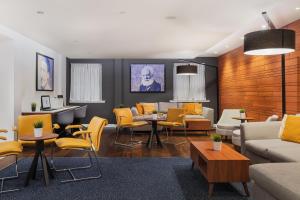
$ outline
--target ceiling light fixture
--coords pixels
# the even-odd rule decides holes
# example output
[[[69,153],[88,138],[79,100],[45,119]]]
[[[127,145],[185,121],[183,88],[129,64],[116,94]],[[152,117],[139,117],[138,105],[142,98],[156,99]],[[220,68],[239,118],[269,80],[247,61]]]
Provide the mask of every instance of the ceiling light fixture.
[[[261,13],[267,22],[269,27],[269,29],[268,30],[264,30],[252,32],[245,35],[244,44],[244,54],[249,55],[274,55],[285,54],[290,53],[295,51],[295,33],[293,30],[285,29],[275,29],[275,27],[267,15],[266,12]]]
[[[197,75],[198,71],[197,69],[197,65],[185,64],[187,65],[181,65],[177,66],[177,75]]]
[[[176,16],[168,16],[166,17],[165,18],[165,19],[170,20],[175,20],[176,18]]]
[[[296,10],[300,10],[300,7],[296,7]]]
[[[35,13],[42,15],[46,12],[40,10]]]

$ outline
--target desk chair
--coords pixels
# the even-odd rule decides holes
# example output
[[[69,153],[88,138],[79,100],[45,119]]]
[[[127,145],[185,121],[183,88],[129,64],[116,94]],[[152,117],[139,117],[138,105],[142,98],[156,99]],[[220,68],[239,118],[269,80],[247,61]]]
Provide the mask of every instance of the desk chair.
[[[86,105],[84,106],[82,106],[74,110],[74,124],[81,124],[82,122],[82,118],[83,120],[86,116],[87,107],[89,106]]]
[[[22,115],[18,117],[18,127],[15,127],[14,130],[18,140],[21,136],[32,135],[34,134],[34,123],[38,121],[42,121],[43,123],[43,134],[52,133],[57,129],[59,129],[59,125],[57,124],[52,124],[52,118],[51,114],[43,114],[39,115]],[[31,146],[35,145],[35,142],[27,141],[23,141],[19,140],[20,143],[24,146]],[[49,144],[54,142],[54,139],[50,139],[45,141],[45,144]]]
[[[57,147],[63,150],[76,150],[87,151],[89,157],[90,163],[88,166],[68,168],[66,169],[56,169],[53,160],[53,150],[51,156],[51,161],[52,165],[56,171],[65,171],[69,172],[73,179],[64,180],[60,182],[64,182],[62,183],[81,181],[85,180],[96,179],[101,177],[101,172],[98,159],[97,158],[96,151],[98,151],[100,147],[101,138],[104,128],[109,122],[105,119],[94,116],[90,122],[87,130],[81,130],[73,133],[74,138],[60,138],[55,141]],[[77,178],[72,172],[72,170],[77,170],[91,168],[93,163],[92,160],[91,153],[93,154],[96,160],[97,170],[98,168],[99,174],[96,176]],[[78,128],[81,128],[81,125],[77,125]]]
[[[61,112],[57,114],[56,120],[58,124],[59,124],[61,128],[59,132],[60,137],[72,137],[72,134],[70,132],[66,132],[66,130],[65,128],[69,125],[73,123],[74,119],[74,110],[66,110],[68,111]]]
[[[3,190],[4,186],[4,181],[7,180],[11,179],[15,179],[19,177],[18,166],[18,156],[22,151],[22,146],[19,142],[15,141],[7,141],[9,142],[4,142],[0,143],[0,157],[15,156],[15,173],[17,173],[13,176],[4,177],[0,177],[1,184],[0,195],[3,193],[4,193],[12,192],[17,191],[21,189],[13,189]],[[7,131],[8,130],[0,129],[0,133],[6,133]],[[0,136],[0,140],[6,140],[7,138],[3,136]]]
[[[136,145],[140,143],[142,142],[133,140],[134,132],[133,133],[133,128],[144,126],[149,124],[145,121],[133,121],[133,116],[130,108],[115,108],[113,111],[115,115],[117,123],[117,128],[116,135],[114,143],[116,145],[133,148]],[[129,143],[122,143],[118,142],[118,138],[120,130],[124,128],[129,128],[130,130],[130,139]]]
[[[186,126],[184,118],[185,114],[185,110],[180,108],[169,108],[167,114],[167,120],[165,121],[160,121],[159,120],[158,125],[163,127],[163,129],[165,129],[167,136],[167,142],[165,143],[170,143],[176,145],[178,145],[183,144],[187,142],[187,139]],[[175,127],[183,127],[185,136],[185,141],[177,143],[168,142],[169,135],[168,133],[168,129],[169,129],[171,133],[170,135],[173,135],[173,128]]]

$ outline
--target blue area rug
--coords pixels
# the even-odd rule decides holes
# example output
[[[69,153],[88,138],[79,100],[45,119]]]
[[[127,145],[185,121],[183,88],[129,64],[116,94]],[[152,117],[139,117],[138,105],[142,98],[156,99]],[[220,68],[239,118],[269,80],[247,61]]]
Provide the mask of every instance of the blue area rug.
[[[37,173],[36,180],[31,180],[30,185],[18,192],[3,194],[0,200],[13,199],[31,200],[35,199],[50,200],[54,199],[65,200],[69,199],[76,200],[82,199],[89,200],[115,200],[119,199],[126,200],[137,200],[141,199],[146,200],[204,200],[208,199],[208,185],[205,179],[203,178],[198,170],[191,170],[191,160],[182,158],[99,158],[103,177],[99,179],[72,183],[61,183],[58,181],[70,177],[66,172],[55,172],[55,179],[50,180],[50,185],[45,188],[41,172]],[[248,199],[239,194],[230,184],[215,184],[214,193],[211,199],[218,200],[229,200]],[[56,158],[55,163],[57,168],[80,166],[88,163],[88,158]],[[6,189],[10,187],[23,187],[26,174],[22,174],[18,180],[14,180],[6,181]],[[20,171],[28,170],[32,159],[27,158],[20,161]],[[79,176],[84,175],[96,175],[96,168],[88,169],[83,173],[74,173]],[[6,175],[13,172],[13,165],[2,172],[0,176]]]

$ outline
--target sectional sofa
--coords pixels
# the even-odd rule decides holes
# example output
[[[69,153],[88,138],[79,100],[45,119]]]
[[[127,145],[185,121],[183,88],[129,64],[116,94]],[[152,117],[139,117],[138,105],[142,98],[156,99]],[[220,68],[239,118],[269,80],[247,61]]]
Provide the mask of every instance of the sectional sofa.
[[[201,115],[186,115],[185,118],[188,119],[206,119],[210,120],[211,124],[211,127],[213,127],[214,123],[214,109],[206,107],[203,107],[203,114]],[[155,108],[158,112],[167,113],[168,109],[171,108],[181,108],[183,104],[182,103],[164,102],[154,102]],[[151,129],[151,125],[147,126],[145,126],[136,128],[133,130],[138,131],[150,131]],[[141,116],[138,116],[137,109],[136,107],[132,107],[131,109],[134,116],[134,120],[136,118],[141,118]],[[178,129],[182,130],[181,129],[180,126]],[[174,130],[176,130],[175,128]]]
[[[283,141],[279,138],[279,133],[281,122],[253,122],[251,123],[245,123],[241,125],[241,152],[249,158],[253,164],[250,168],[250,176],[254,183],[252,193],[252,198],[256,200],[300,200],[300,144],[298,143]]]

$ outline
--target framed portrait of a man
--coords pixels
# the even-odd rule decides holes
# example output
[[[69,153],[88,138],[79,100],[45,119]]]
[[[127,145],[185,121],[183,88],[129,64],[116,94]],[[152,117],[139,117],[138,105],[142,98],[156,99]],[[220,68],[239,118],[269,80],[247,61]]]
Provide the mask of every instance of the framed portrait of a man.
[[[131,64],[130,71],[131,79],[130,92],[147,93],[161,93],[165,92],[165,65],[163,64]]]
[[[36,53],[36,90],[39,91],[53,91],[54,89],[54,59],[45,55],[39,54],[41,53]]]

